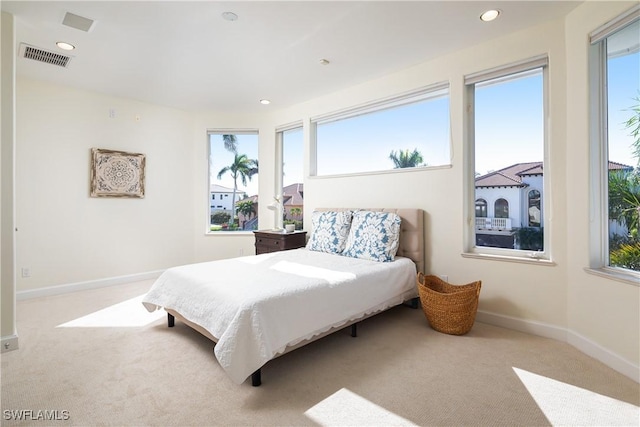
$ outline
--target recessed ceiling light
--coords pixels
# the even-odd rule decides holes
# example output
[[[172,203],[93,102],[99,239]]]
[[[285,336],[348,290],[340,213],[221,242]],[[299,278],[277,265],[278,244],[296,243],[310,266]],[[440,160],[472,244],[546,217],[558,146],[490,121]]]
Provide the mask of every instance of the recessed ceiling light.
[[[329,60],[325,59],[320,59],[319,62],[321,65],[327,65],[331,62]]]
[[[223,19],[227,20],[228,21],[234,21],[238,20],[238,15],[232,12],[223,12],[222,15]]]
[[[486,11],[480,15],[480,19],[485,22],[489,22],[494,20],[500,15],[501,11],[497,9],[494,9]]]
[[[75,49],[75,46],[68,43],[59,41],[56,44],[60,49],[67,50],[69,51]]]
[[[264,105],[266,105],[270,104],[270,101],[267,99],[261,99],[259,102]]]

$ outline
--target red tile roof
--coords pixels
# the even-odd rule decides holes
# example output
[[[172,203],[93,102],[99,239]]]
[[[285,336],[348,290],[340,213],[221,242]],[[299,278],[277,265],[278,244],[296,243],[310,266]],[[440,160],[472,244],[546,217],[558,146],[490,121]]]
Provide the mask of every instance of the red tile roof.
[[[296,183],[287,186],[283,188],[283,202],[284,206],[302,206],[304,203],[304,192],[302,183]]]
[[[475,179],[475,187],[514,187],[512,186],[523,187],[528,185],[522,182],[522,176],[543,175],[543,162],[529,162],[527,163],[518,163],[496,171],[480,176]],[[620,163],[609,161],[609,170],[633,170],[632,166],[625,165]]]
[[[625,170],[629,171],[634,169],[632,168],[634,167],[623,164],[611,161],[609,161],[609,171],[614,170]]]
[[[528,185],[522,182],[522,177],[525,175],[543,175],[543,162],[529,162],[527,163],[518,163],[496,171],[477,177],[475,181],[475,187],[523,187]]]

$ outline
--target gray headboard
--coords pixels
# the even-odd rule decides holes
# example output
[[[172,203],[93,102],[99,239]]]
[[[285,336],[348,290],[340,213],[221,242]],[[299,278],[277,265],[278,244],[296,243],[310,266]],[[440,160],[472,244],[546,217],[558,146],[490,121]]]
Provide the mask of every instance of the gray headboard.
[[[397,214],[402,218],[399,245],[397,255],[412,259],[416,265],[417,271],[424,273],[425,260],[424,229],[424,210],[415,208],[316,208],[317,211],[334,211],[357,210],[364,210],[382,212],[392,212]]]

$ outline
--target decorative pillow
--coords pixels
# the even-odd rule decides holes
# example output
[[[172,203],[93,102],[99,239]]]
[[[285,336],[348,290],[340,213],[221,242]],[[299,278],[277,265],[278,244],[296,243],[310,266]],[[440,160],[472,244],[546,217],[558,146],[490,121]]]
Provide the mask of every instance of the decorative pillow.
[[[312,212],[312,231],[311,236],[306,246],[308,250],[340,254],[344,250],[351,223],[352,211],[340,211],[342,212],[329,211],[324,212],[316,211]]]
[[[393,261],[399,246],[399,236],[401,219],[396,213],[388,212],[356,211],[353,215],[351,227],[347,240],[345,249],[342,255],[351,257],[383,262]]]

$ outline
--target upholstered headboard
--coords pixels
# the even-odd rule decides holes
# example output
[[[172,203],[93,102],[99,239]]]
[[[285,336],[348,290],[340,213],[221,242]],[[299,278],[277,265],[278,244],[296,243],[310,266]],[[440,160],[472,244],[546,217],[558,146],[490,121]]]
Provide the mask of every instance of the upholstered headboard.
[[[397,255],[412,259],[416,265],[417,271],[424,272],[424,261],[425,257],[424,242],[424,212],[422,209],[410,208],[400,208],[396,209],[392,208],[316,208],[317,211],[333,211],[362,210],[382,212],[392,212],[398,214],[402,220],[401,225],[399,244]]]

